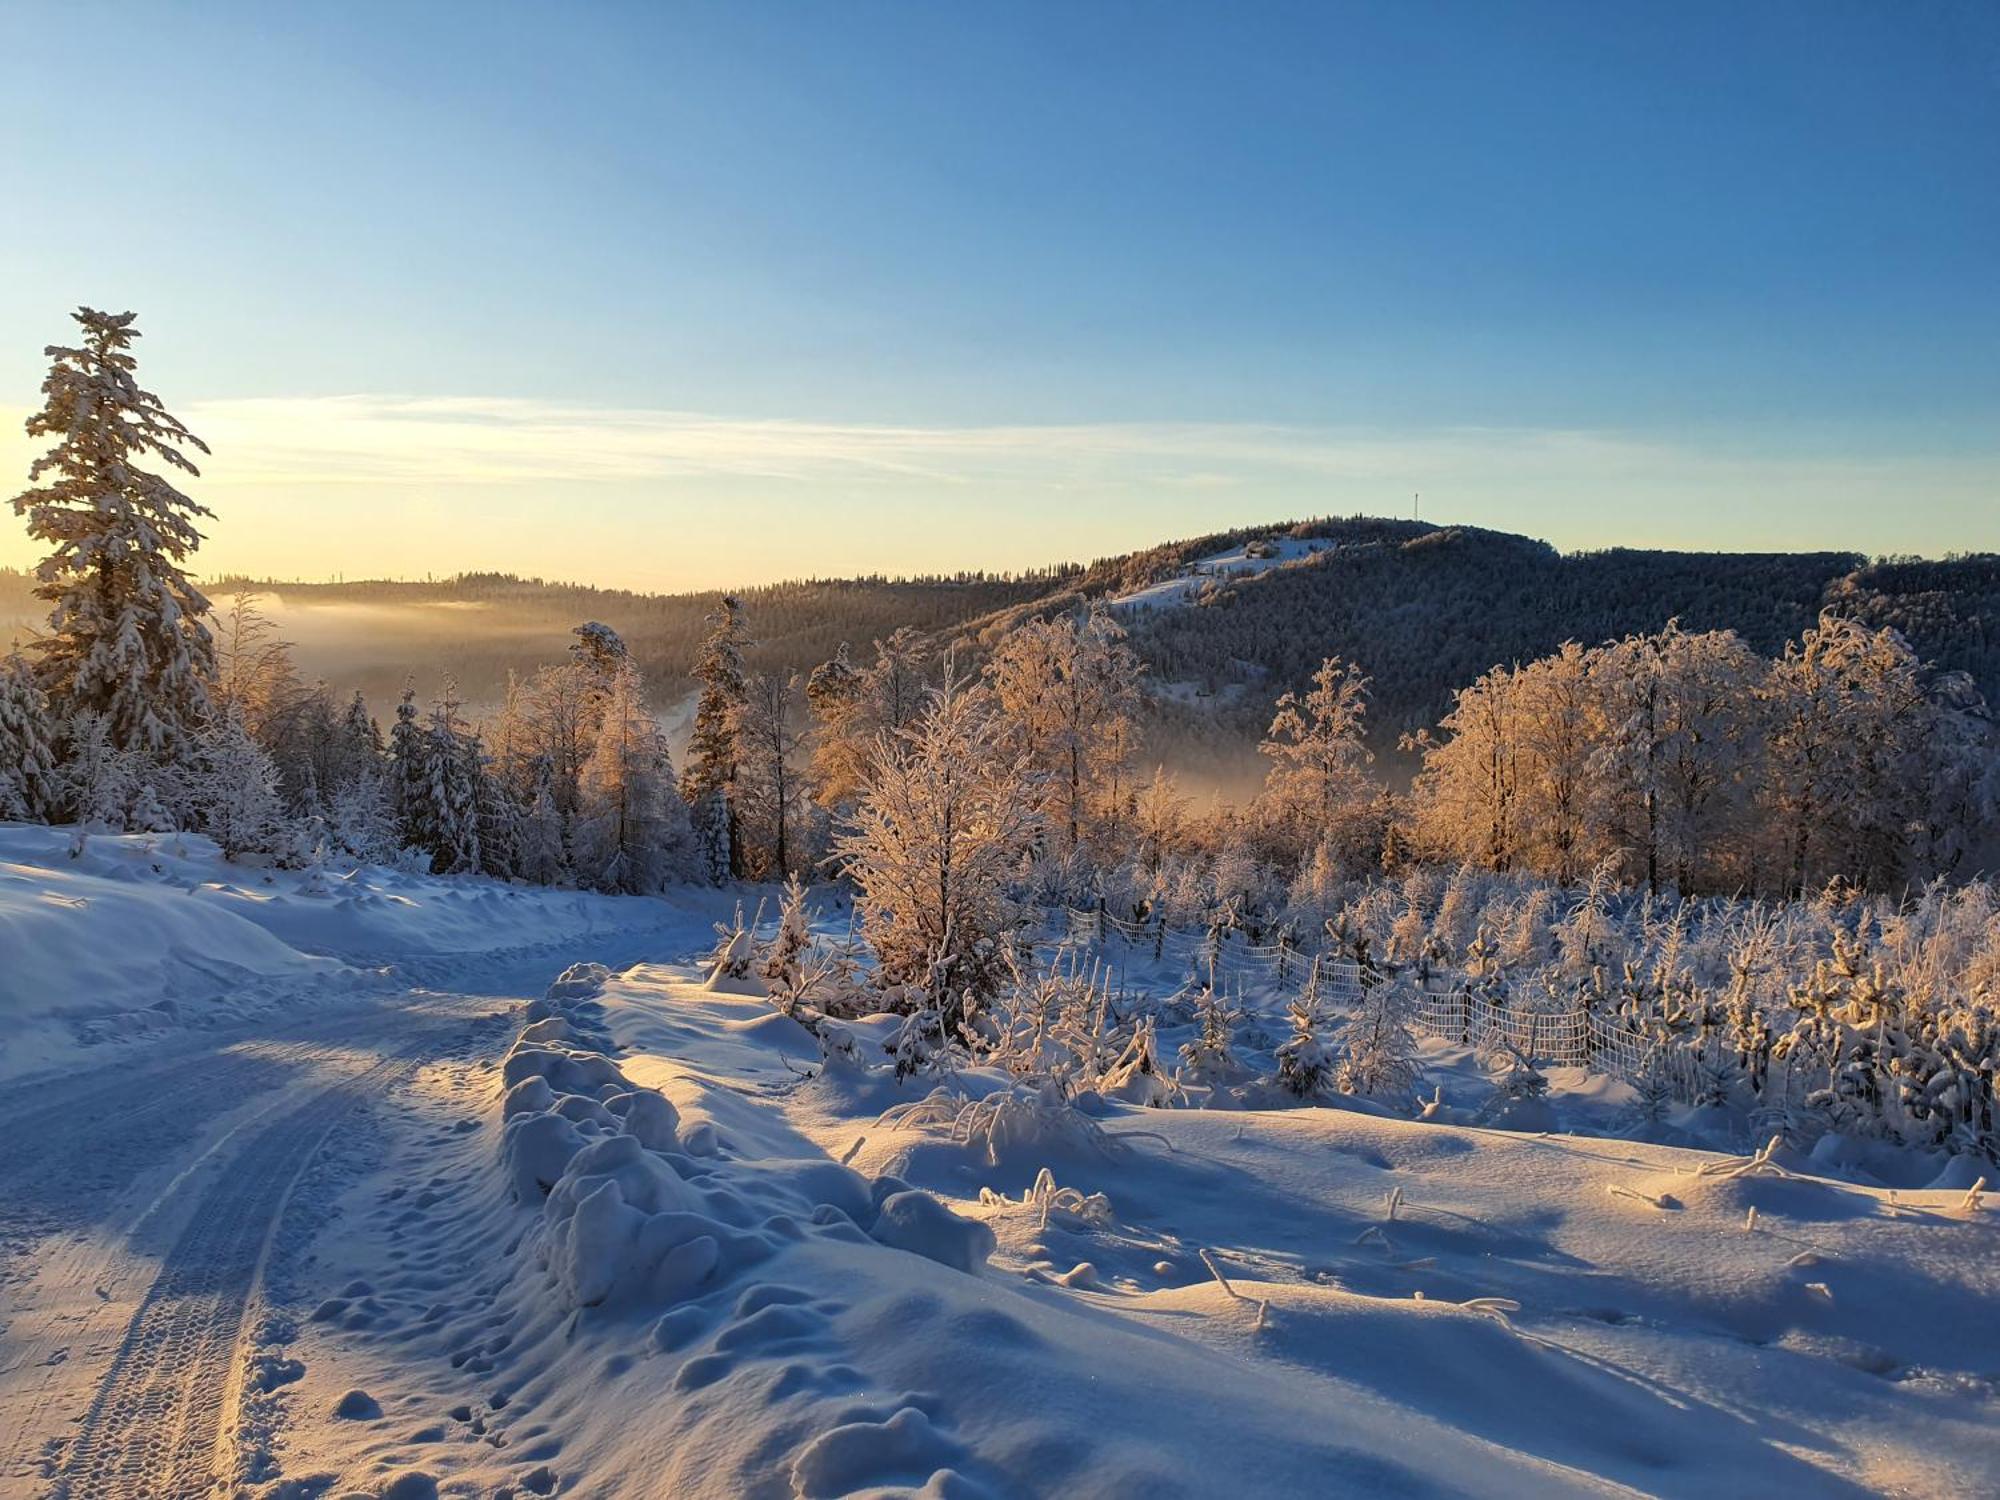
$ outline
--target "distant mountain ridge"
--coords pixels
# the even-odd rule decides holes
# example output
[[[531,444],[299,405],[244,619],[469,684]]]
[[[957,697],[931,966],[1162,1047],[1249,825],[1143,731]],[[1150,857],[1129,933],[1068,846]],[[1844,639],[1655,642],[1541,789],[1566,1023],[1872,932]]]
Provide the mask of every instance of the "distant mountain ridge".
[[[1873,560],[1851,552],[1743,553],[1617,549],[1566,554],[1527,536],[1481,528],[1357,516],[1234,528],[1096,561],[1024,573],[792,581],[741,589],[757,641],[752,666],[808,671],[848,641],[857,657],[901,624],[956,644],[968,665],[1021,619],[1087,603],[1115,601],[1268,539],[1310,540],[1320,549],[1246,576],[1203,578],[1165,596],[1187,602],[1118,611],[1156,681],[1154,746],[1241,769],[1278,693],[1302,684],[1325,655],[1355,660],[1374,678],[1371,712],[1378,751],[1391,757],[1400,734],[1437,722],[1456,690],[1496,664],[1538,658],[1570,639],[1592,644],[1679,620],[1687,629],[1734,629],[1759,651],[1774,654],[1828,610],[1901,630],[1927,662],[1970,675],[1990,701],[2000,701],[2000,554]],[[381,623],[328,656],[301,633],[301,666],[386,698],[414,673],[421,691],[448,669],[472,702],[496,700],[509,669],[527,669],[562,652],[574,623],[600,618],[626,636],[662,700],[677,696],[720,590],[662,596],[482,573],[424,582],[290,583],[219,578],[208,585],[217,594],[248,586],[280,594],[292,606],[356,606],[341,617]],[[0,627],[41,616],[26,574],[0,569]]]

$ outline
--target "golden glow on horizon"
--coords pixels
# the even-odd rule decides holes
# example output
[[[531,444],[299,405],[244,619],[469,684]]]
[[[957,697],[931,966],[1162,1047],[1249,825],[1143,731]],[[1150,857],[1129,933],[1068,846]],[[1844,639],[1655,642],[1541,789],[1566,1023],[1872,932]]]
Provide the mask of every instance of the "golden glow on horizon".
[[[928,427],[751,419],[510,399],[359,396],[192,401],[174,408],[214,451],[187,489],[216,511],[199,571],[307,578],[441,574],[483,568],[652,589],[698,588],[790,576],[1022,568],[1101,555],[1226,526],[1319,513],[1405,514],[1411,491],[1424,491],[1426,517],[1528,532],[1565,546],[1638,545],[1950,550],[2000,545],[1988,510],[2000,468],[1992,455],[1841,462],[1811,455],[1749,455],[1606,432],[1467,428],[1398,433],[1219,423],[1110,423],[1038,426]],[[1782,494],[1822,497],[1826,516],[1881,517],[1882,538],[1829,520],[1825,536],[1762,520],[1758,502]],[[0,473],[18,490],[34,452],[19,408],[0,410]],[[1892,538],[1897,498],[1920,486],[1933,506],[1933,536]],[[38,555],[17,519],[0,517],[0,565],[27,566]]]

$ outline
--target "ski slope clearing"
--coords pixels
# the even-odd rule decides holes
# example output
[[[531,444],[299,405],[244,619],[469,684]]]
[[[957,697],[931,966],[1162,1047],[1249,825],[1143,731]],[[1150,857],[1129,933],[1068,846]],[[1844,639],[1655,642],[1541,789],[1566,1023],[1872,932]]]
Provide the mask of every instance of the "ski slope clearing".
[[[1809,1162],[1395,1118],[1339,1107],[1156,1110],[1092,1094],[1069,1103],[984,1068],[898,1079],[884,1052],[902,1020],[869,1016],[839,1026],[829,1062],[816,1035],[760,997],[706,987],[691,964],[645,963],[618,973],[581,965],[520,1014],[507,1058],[472,1062],[414,1100],[378,1167],[338,1195],[340,1233],[280,1262],[267,1358],[301,1368],[273,1399],[270,1493],[656,1496],[1053,1495],[1994,1493],[2000,1486],[2000,1367],[1984,1316],[2000,1293],[2000,1240],[1991,1203],[1961,1189],[1893,1190],[1816,1177]]]
[[[1232,550],[1197,559],[1184,567],[1178,575],[1110,599],[1112,607],[1142,609],[1184,606],[1194,602],[1203,589],[1255,577],[1285,567],[1309,563],[1333,545],[1325,540],[1282,537],[1250,542]]]

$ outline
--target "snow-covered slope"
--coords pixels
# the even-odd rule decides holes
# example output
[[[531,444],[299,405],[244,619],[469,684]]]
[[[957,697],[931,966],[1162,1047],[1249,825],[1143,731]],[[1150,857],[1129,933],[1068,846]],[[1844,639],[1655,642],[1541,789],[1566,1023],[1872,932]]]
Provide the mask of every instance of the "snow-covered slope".
[[[550,944],[569,946],[596,934],[659,921],[658,901],[503,885],[483,878],[444,879],[370,866],[331,867],[319,872],[267,869],[223,860],[211,840],[193,834],[92,836],[74,853],[71,829],[0,823],[0,1077],[48,1065],[74,1052],[76,1047],[218,1021],[284,1003],[334,1004],[422,977],[453,956]]]
[[[1627,1141],[1539,1136],[1323,1108],[1227,1111],[1047,1106],[987,1070],[900,1084],[880,1058],[893,1019],[849,1023],[861,1055],[814,1076],[816,1040],[760,998],[710,993],[687,967],[660,964],[574,976],[535,1008],[509,1061],[414,1102],[409,1149],[345,1200],[354,1232],[296,1270],[293,1411],[352,1415],[291,1426],[286,1470],[375,1494],[435,1480],[449,1494],[1026,1496],[1063,1495],[1994,1493],[2000,1486],[2000,1367],[1981,1321],[2000,1293],[2000,1240],[1991,1211],[1957,1191],[1890,1191],[1822,1179],[1782,1155],[1762,1162]]]
[[[1283,537],[1248,543],[1230,551],[1203,557],[1187,565],[1175,576],[1111,599],[1113,607],[1144,609],[1184,605],[1191,602],[1203,588],[1253,577],[1310,560],[1327,550],[1331,544],[1324,540]]]

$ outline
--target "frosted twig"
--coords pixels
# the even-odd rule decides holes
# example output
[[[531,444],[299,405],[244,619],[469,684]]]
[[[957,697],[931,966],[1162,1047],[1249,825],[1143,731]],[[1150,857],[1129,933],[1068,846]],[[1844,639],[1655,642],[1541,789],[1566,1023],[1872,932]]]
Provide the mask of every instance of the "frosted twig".
[[[1227,1295],[1238,1300],[1246,1301],[1251,1300],[1237,1292],[1217,1264],[1209,1250],[1198,1247],[1197,1254]]]
[[[1634,1199],[1655,1208],[1664,1210],[1667,1206],[1664,1200],[1616,1183],[1608,1185],[1608,1191],[1611,1195]]]
[[[1755,1232],[1758,1226],[1758,1211],[1755,1205],[1751,1205],[1748,1209],[1744,1228],[1746,1232]]]
[[[1508,1315],[1520,1312],[1521,1305],[1517,1300],[1494,1296],[1473,1298],[1457,1304],[1462,1309],[1486,1315],[1494,1318],[1505,1326],[1511,1327]]]
[[[1766,1145],[1752,1156],[1706,1163],[1697,1171],[1696,1176],[1732,1179],[1741,1177],[1768,1176],[1796,1180],[1797,1175],[1771,1159],[1783,1140],[1782,1134],[1774,1134]]]
[[[840,1164],[844,1166],[849,1164],[860,1151],[865,1142],[866,1138],[865,1134],[855,1138],[855,1139],[839,1159]]]
[[[1968,1188],[1964,1197],[1959,1206],[1960,1211],[1969,1214],[1978,1212],[1982,1205],[1982,1197],[1986,1187],[1987,1180],[1986,1176],[1981,1176]]]

